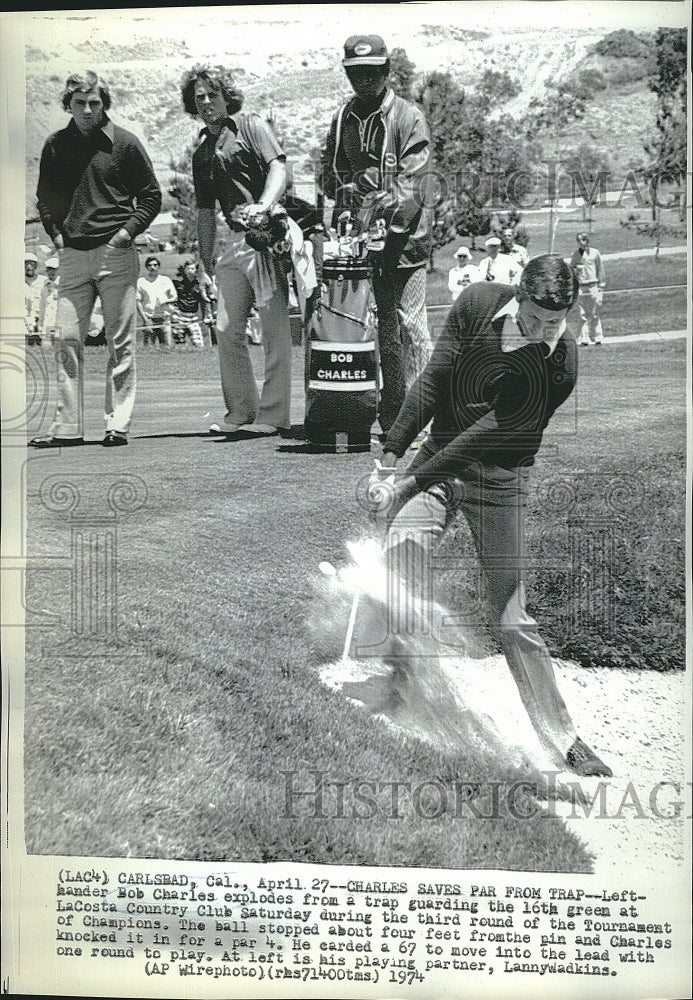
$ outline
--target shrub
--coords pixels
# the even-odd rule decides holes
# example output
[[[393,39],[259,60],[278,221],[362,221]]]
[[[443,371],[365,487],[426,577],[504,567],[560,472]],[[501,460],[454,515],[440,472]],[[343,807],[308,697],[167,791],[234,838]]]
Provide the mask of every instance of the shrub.
[[[629,29],[619,29],[606,36],[594,46],[594,52],[601,56],[607,56],[615,58],[623,58],[628,57],[646,59],[650,56],[651,48],[648,34],[637,34]]]

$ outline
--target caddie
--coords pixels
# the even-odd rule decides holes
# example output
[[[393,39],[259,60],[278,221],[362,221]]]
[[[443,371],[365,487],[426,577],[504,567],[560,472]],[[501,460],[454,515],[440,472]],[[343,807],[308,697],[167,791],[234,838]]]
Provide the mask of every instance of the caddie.
[[[381,191],[387,195],[379,206],[389,232],[372,282],[378,311],[378,343],[383,384],[378,413],[381,430],[386,431],[394,422],[408,387],[424,368],[431,350],[425,305],[426,287],[426,265],[430,251],[431,211],[426,205],[425,186],[430,167],[430,136],[423,113],[412,103],[396,95],[388,83],[390,60],[385,43],[379,35],[357,34],[346,39],[342,64],[355,95],[334,114],[322,154],[321,182],[323,193],[335,202],[335,217],[348,210],[355,217],[368,196]]]

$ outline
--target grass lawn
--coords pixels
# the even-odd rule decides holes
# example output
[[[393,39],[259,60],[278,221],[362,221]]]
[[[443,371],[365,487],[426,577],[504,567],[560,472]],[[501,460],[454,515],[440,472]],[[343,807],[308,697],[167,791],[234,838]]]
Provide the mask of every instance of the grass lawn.
[[[27,574],[25,802],[28,852],[120,856],[577,871],[590,870],[586,847],[557,820],[501,818],[476,822],[465,809],[433,818],[412,812],[395,822],[385,807],[364,819],[340,816],[332,797],[320,817],[307,799],[287,809],[287,779],[301,790],[312,787],[311,771],[324,772],[332,783],[418,781],[511,783],[518,774],[472,747],[449,755],[395,732],[319,683],[318,667],[340,655],[349,607],[327,601],[318,562],[347,563],[346,542],[368,534],[355,486],[373,465],[369,454],[315,454],[302,443],[302,348],[294,349],[294,438],[228,442],[208,437],[204,430],[220,404],[216,351],[140,352],[135,421],[129,448],[101,449],[104,350],[87,351],[86,407],[88,447],[55,453],[30,452],[27,475],[28,547],[34,566]],[[683,664],[684,345],[623,345],[585,351],[578,392],[556,417],[538,465],[530,518],[531,600],[554,653],[584,660],[665,669]],[[80,553],[80,539],[90,534],[117,546],[115,629],[106,634],[101,618],[80,617],[85,635],[71,632],[71,569]],[[450,572],[439,580],[439,597],[474,617],[473,576]],[[596,560],[582,558],[603,523],[612,547],[601,547],[598,575],[584,576]],[[116,538],[106,500],[111,488],[132,511],[118,514]],[[107,568],[107,546],[84,569]],[[467,545],[461,528],[444,545]],[[37,416],[28,433],[46,429]],[[79,501],[70,518],[65,502]],[[127,489],[139,490],[139,509]]]

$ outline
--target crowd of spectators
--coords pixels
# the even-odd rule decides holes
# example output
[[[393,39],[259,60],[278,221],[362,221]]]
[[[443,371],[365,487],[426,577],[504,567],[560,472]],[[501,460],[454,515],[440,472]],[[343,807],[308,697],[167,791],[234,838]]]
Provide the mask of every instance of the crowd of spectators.
[[[187,255],[176,265],[179,255],[166,253],[147,256],[141,263],[142,274],[137,281],[137,340],[143,347],[168,348],[185,347],[197,349],[216,344],[216,288],[214,282],[200,273],[199,264],[193,256]],[[52,255],[42,261],[36,253],[27,250],[24,256],[25,282],[25,329],[27,346],[54,343],[60,264],[58,256]],[[102,303],[97,296],[91,315],[86,343],[90,346],[105,344]],[[248,332],[249,341],[260,344],[262,333],[255,311]],[[169,269],[173,277],[162,272]]]

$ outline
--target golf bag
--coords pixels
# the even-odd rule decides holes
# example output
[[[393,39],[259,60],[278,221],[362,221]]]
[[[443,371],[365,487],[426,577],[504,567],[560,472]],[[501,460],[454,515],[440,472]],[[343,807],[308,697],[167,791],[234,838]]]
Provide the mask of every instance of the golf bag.
[[[379,388],[379,371],[377,349],[377,321],[375,301],[371,284],[371,267],[363,258],[345,256],[325,260],[322,269],[322,280],[312,313],[309,339],[306,346],[306,395],[304,431],[308,440],[331,449],[348,450],[366,450],[370,448],[371,428],[376,419]]]

